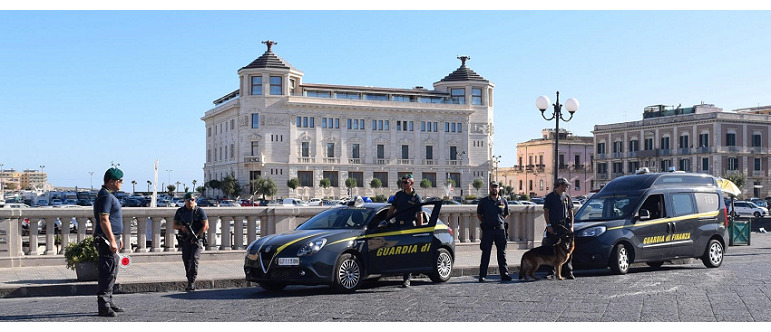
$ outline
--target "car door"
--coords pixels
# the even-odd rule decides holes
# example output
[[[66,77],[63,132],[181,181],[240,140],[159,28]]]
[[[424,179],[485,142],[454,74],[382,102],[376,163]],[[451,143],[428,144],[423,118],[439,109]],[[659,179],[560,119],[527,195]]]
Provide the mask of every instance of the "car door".
[[[433,252],[431,247],[434,236],[434,228],[436,224],[436,218],[430,217],[423,211],[424,220],[430,220],[427,225],[417,227],[409,225],[405,227],[388,223],[380,224],[381,227],[372,227],[375,229],[368,229],[367,242],[368,271],[372,274],[415,272],[423,271],[430,267]],[[433,218],[433,226],[431,222]]]
[[[666,246],[665,239],[669,232],[669,223],[667,219],[667,207],[663,194],[653,194],[648,196],[638,211],[647,210],[650,214],[650,218],[646,220],[636,220],[634,227],[632,227],[634,241],[636,246],[637,258],[645,260],[659,260],[666,255]]]
[[[693,257],[694,244],[693,239],[698,238],[698,234],[695,234],[698,230],[700,222],[717,222],[717,214],[706,213],[702,214],[699,213],[698,205],[714,205],[715,209],[712,211],[717,211],[717,200],[719,199],[716,193],[709,194],[699,193],[698,197],[702,202],[697,205],[696,198],[693,193],[689,192],[670,193],[670,200],[673,211],[673,218],[670,224],[670,233],[665,241],[668,243],[669,257]]]

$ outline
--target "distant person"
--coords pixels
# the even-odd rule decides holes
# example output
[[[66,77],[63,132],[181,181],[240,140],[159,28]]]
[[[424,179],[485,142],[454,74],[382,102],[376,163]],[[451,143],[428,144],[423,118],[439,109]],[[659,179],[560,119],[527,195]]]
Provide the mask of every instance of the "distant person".
[[[184,265],[188,282],[185,291],[189,292],[196,290],[195,283],[197,277],[200,255],[204,245],[203,242],[205,232],[208,230],[209,226],[206,213],[201,208],[196,205],[196,198],[195,194],[191,192],[187,192],[184,196],[184,206],[177,209],[174,218],[173,228],[179,232],[180,236],[180,243],[182,251],[182,258]]]
[[[566,178],[558,178],[555,184],[555,189],[545,197],[544,206],[544,217],[547,223],[546,235],[544,246],[556,244],[561,236],[569,231],[573,232],[573,226],[574,214],[572,200],[567,191],[570,185]],[[572,266],[572,254],[570,257],[563,265],[561,270],[563,278],[571,279],[575,279]],[[546,277],[551,277],[555,273],[556,267],[553,268]]]
[[[423,215],[420,206],[421,198],[413,188],[414,184],[414,180],[412,174],[402,176],[401,180],[402,190],[397,192],[393,197],[392,204],[389,209],[387,219],[391,219],[396,212],[400,213],[395,216],[395,223],[404,228],[419,226],[423,226]],[[402,287],[407,288],[411,286],[411,274],[406,272],[403,276],[403,282]]]
[[[505,249],[507,245],[506,224],[505,219],[509,214],[508,203],[506,199],[499,196],[499,183],[492,181],[489,187],[489,196],[483,198],[478,202],[477,211],[477,215],[482,233],[480,246],[482,253],[478,280],[483,283],[486,277],[493,243],[495,243],[500,276],[502,281],[511,281],[512,279],[508,274]]]
[[[107,170],[104,175],[104,184],[98,194],[93,206],[94,218],[98,221],[95,226],[94,234],[98,255],[98,283],[97,292],[98,312],[99,316],[115,317],[117,312],[125,311],[113,303],[112,294],[118,271],[119,257],[117,253],[122,247],[120,236],[123,230],[121,204],[114,194],[120,190],[123,182],[123,172],[116,167]]]

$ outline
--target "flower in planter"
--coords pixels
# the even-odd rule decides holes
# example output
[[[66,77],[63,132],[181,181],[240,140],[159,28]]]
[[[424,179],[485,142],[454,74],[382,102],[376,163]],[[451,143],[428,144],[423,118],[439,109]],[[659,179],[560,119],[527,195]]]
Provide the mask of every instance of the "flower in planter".
[[[97,262],[98,258],[97,250],[95,246],[93,237],[87,237],[82,241],[75,243],[69,243],[65,249],[64,255],[67,263],[66,267],[74,270],[77,263],[84,262]]]

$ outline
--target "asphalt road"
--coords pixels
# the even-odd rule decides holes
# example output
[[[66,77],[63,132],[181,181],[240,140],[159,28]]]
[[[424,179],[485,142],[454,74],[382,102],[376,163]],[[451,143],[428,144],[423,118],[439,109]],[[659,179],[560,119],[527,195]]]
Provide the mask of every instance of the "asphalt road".
[[[771,246],[754,246],[735,250],[730,248],[721,267],[716,269],[705,268],[698,259],[691,264],[667,265],[657,269],[634,265],[629,274],[621,276],[611,275],[609,270],[589,270],[576,272],[577,279],[561,281],[552,280],[500,282],[493,277],[481,285],[472,277],[457,277],[444,284],[433,284],[426,278],[416,279],[410,289],[399,288],[400,280],[390,279],[369,284],[354,294],[334,294],[324,287],[291,286],[280,293],[267,292],[258,287],[199,291],[191,293],[155,293],[116,295],[114,301],[128,310],[115,318],[96,317],[96,300],[94,296],[37,298],[0,299],[0,321],[37,322],[145,321],[152,322],[226,321],[303,322],[367,322],[371,321],[420,322],[558,322],[569,321],[592,322],[749,321],[771,321],[771,289],[767,275],[771,268]]]

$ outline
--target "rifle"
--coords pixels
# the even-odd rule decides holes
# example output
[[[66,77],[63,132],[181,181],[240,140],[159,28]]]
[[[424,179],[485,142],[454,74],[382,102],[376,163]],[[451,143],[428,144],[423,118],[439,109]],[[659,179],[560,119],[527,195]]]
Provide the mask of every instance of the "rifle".
[[[191,225],[192,220],[194,220],[196,212],[197,212],[197,206],[191,213],[191,222],[190,222],[185,221],[183,217],[182,220],[182,226],[184,226],[188,234],[188,235],[187,239],[190,239],[194,241],[192,242],[197,242],[198,240],[202,240],[202,243],[204,247],[208,245],[208,242],[206,238],[205,233],[201,235],[200,239],[193,230],[192,227],[192,223]],[[186,239],[183,238],[183,240],[187,240]],[[178,238],[178,242],[182,243],[180,242]],[[181,234],[180,237],[182,237]]]

